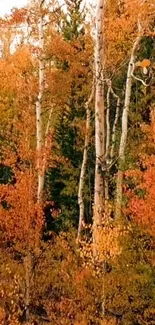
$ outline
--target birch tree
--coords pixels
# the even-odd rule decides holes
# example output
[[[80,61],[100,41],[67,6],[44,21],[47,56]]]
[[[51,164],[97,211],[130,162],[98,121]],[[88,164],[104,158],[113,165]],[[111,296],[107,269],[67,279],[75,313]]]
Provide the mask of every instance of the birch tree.
[[[40,201],[42,195],[44,184],[44,174],[42,171],[42,161],[41,156],[42,158],[43,140],[42,119],[42,104],[44,92],[45,71],[45,62],[43,57],[44,49],[44,37],[43,16],[42,11],[45,0],[41,0],[40,2],[39,0],[39,19],[38,24],[39,44],[39,84],[38,95],[36,103],[36,127],[37,155],[37,160],[38,180],[37,200]]]
[[[39,62],[38,75],[39,75],[38,82],[38,94],[36,102],[36,140],[37,162],[37,175],[38,179],[37,190],[37,201],[39,204],[42,198],[45,176],[45,171],[44,164],[45,166],[43,150],[44,150],[43,138],[42,107],[45,85],[45,71],[44,48],[44,18],[43,9],[45,0],[41,0],[36,3],[37,12],[38,16],[37,18],[38,22],[38,40],[39,54],[38,58]],[[28,241],[27,252],[24,262],[25,272],[25,296],[26,318],[26,322],[30,322],[30,312],[29,308],[31,295],[31,280],[33,272],[32,267],[32,256],[30,247]],[[46,133],[48,131],[49,125],[48,121]]]
[[[79,212],[79,216],[78,235],[78,239],[79,239],[85,222],[85,218],[84,214],[85,214],[84,195],[84,182],[86,174],[87,163],[88,157],[88,150],[90,134],[90,122],[91,114],[90,105],[93,99],[94,95],[94,82],[93,80],[92,90],[89,98],[85,105],[86,109],[86,129],[83,154],[83,158],[80,175],[79,184],[78,196]]]
[[[47,67],[52,57],[51,53],[48,58],[46,54],[48,41],[48,33],[52,30],[47,28],[53,23],[53,27],[55,23],[55,18],[54,18],[57,13],[60,14],[60,10],[61,6],[59,3],[51,2],[46,2],[46,0],[40,0],[36,2],[37,15],[38,29],[38,90],[38,94],[36,102],[36,140],[37,162],[38,181],[37,192],[37,199],[39,203],[42,199],[45,181],[45,176],[47,165],[47,150],[49,146],[48,140],[48,136],[50,131],[52,114],[53,113],[54,105],[53,101],[49,104],[46,116],[46,123],[43,119],[43,113],[45,116],[45,107],[47,100],[47,89],[49,86],[49,81],[45,76],[47,71]]]
[[[95,56],[95,78],[96,84],[95,91],[96,89],[95,98],[95,153],[96,157],[95,168],[95,174],[94,197],[94,213],[93,217],[94,227],[94,242],[97,243],[97,230],[98,226],[101,226],[103,214],[104,214],[104,182],[102,174],[102,169],[104,164],[105,146],[105,142],[104,144],[105,139],[104,128],[104,88],[103,71],[104,49],[103,39],[104,35],[103,36],[104,28],[104,10],[105,0],[97,0],[96,17],[96,33]]]
[[[105,199],[108,203],[109,197],[109,176],[110,170],[113,165],[115,161],[115,146],[116,138],[117,126],[119,117],[120,105],[120,100],[119,96],[115,93],[112,87],[112,81],[108,79],[107,83],[108,87],[107,95],[107,99],[106,118],[106,143],[105,162]],[[115,100],[116,98],[116,107],[114,121],[112,127],[110,125],[110,119],[111,101],[111,95]]]
[[[138,26],[138,33],[132,48],[130,59],[128,66],[128,68],[126,82],[125,98],[123,111],[122,118],[122,129],[120,142],[119,151],[119,164],[117,177],[116,194],[116,219],[120,219],[121,215],[122,197],[122,192],[123,172],[123,166],[125,162],[125,151],[127,139],[128,125],[128,118],[130,106],[130,102],[132,85],[132,79],[133,69],[135,62],[136,58],[136,54],[141,40],[142,38],[142,29],[139,21]]]

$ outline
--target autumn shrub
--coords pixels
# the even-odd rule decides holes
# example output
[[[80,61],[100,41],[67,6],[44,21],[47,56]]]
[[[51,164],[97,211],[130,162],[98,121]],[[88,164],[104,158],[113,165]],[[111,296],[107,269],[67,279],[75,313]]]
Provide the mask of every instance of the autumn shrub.
[[[80,256],[77,247],[75,233],[71,232],[69,233],[62,233],[54,238],[52,242],[42,244],[42,251],[35,270],[35,284],[32,301],[39,305],[48,314],[52,324],[72,324],[77,321],[80,323],[85,320],[89,323],[92,320],[99,317],[102,292],[99,287],[99,281],[94,275],[93,268],[84,265],[83,260]],[[35,310],[36,306],[32,303],[32,310]]]
[[[130,225],[128,231],[125,236],[122,236],[121,241],[122,253],[111,261],[111,272],[107,272],[106,277],[105,296],[106,294],[106,311],[108,315],[113,315],[124,325],[133,324],[150,324],[149,321],[145,323],[146,319],[145,314],[150,313],[149,317],[151,321],[151,310],[154,309],[155,303],[154,296],[155,298],[155,281],[154,283],[155,270],[152,265],[151,258],[153,252],[152,239],[148,234],[135,225]]]
[[[131,220],[137,223],[142,227],[149,233],[154,237],[155,233],[155,222],[154,218],[155,210],[155,202],[154,198],[155,188],[155,172],[154,168],[155,160],[155,146],[154,139],[155,141],[154,124],[154,118],[149,126],[145,124],[141,126],[144,136],[144,141],[141,145],[141,153],[139,153],[139,158],[136,166],[134,170],[132,169],[128,170],[125,174],[126,180],[126,184],[125,193],[127,197],[127,207],[124,213],[129,216],[127,217]]]

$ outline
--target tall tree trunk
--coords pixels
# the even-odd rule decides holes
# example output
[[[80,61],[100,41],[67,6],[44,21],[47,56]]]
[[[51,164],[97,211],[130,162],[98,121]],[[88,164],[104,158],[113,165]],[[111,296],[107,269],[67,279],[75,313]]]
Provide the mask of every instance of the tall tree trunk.
[[[120,104],[120,100],[119,96],[117,96],[112,87],[112,83],[111,80],[107,80],[108,89],[107,94],[107,100],[106,119],[106,146],[105,163],[106,161],[105,168],[106,168],[105,175],[105,199],[107,203],[109,199],[109,184],[110,170],[114,162],[114,153],[116,137],[116,129],[118,121],[119,116]],[[110,122],[110,95],[112,95],[117,101],[116,107],[115,116],[112,128],[112,130],[111,131]]]
[[[89,98],[85,105],[86,111],[86,129],[83,155],[83,159],[82,163],[80,176],[79,183],[78,197],[79,211],[79,218],[78,235],[78,239],[80,239],[81,233],[84,226],[85,221],[84,214],[85,210],[84,199],[84,181],[86,174],[87,163],[88,157],[88,151],[90,132],[90,118],[91,116],[90,107],[89,107],[91,102],[92,102],[94,95],[94,82],[93,80],[92,90]]]
[[[122,191],[123,173],[123,169],[125,161],[125,151],[127,139],[128,125],[128,117],[130,105],[130,101],[132,84],[132,77],[133,69],[135,61],[136,53],[142,37],[141,29],[139,26],[139,32],[137,37],[133,45],[133,46],[130,59],[128,66],[127,77],[126,82],[126,86],[125,99],[123,112],[122,117],[122,130],[119,149],[119,162],[117,178],[116,193],[116,218],[119,219],[121,218],[122,198]]]
[[[108,80],[107,83],[108,87],[107,96],[107,101],[106,120],[106,151],[105,158],[106,162],[105,167],[106,168],[105,175],[105,197],[106,203],[109,199],[109,185],[110,169],[112,166],[114,162],[114,153],[116,137],[116,129],[118,121],[119,116],[120,104],[120,100],[119,96],[117,96],[112,87],[112,83],[111,80]],[[115,115],[114,121],[113,124],[112,129],[111,131],[110,124],[110,93],[117,101]]]
[[[43,193],[44,183],[44,174],[42,168],[43,144],[43,140],[42,119],[42,104],[44,92],[44,85],[45,67],[43,55],[44,49],[44,37],[43,24],[43,20],[42,9],[44,1],[40,1],[40,14],[38,27],[39,35],[39,46],[40,50],[39,57],[39,90],[38,97],[36,103],[36,128],[37,148],[37,160],[38,180],[38,184],[37,197],[38,201],[40,201]]]
[[[109,170],[108,166],[110,155],[110,134],[111,136],[110,127],[110,98],[111,88],[109,85],[107,93],[107,100],[106,117],[106,150],[105,157],[106,169],[104,185],[105,189],[105,200],[108,201],[109,199]]]
[[[103,75],[104,53],[103,38],[104,16],[104,4],[105,0],[97,0],[96,23],[96,33],[95,56],[95,71],[96,83],[95,106],[95,152],[96,156],[95,167],[95,174],[94,197],[94,205],[93,226],[94,230],[93,231],[94,247],[96,246],[95,252],[97,248],[98,234],[98,228],[101,226],[104,213],[104,182],[102,174],[102,169],[104,165],[105,155],[105,145],[104,122],[104,84]]]
[[[112,88],[111,87],[111,92],[114,98],[118,99],[117,100],[116,108],[115,117],[112,130],[112,142],[110,152],[110,160],[112,164],[114,157],[115,144],[116,140],[116,129],[119,117],[120,107],[120,99],[118,95],[116,95],[116,94]]]

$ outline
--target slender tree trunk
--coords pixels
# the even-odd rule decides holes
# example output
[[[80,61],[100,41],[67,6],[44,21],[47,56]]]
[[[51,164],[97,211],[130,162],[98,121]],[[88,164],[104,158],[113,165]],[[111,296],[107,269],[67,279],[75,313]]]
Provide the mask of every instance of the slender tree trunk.
[[[120,99],[118,95],[116,95],[116,94],[112,88],[111,87],[111,92],[113,96],[113,97],[117,99],[117,103],[116,108],[115,117],[112,130],[112,141],[110,153],[110,159],[111,163],[112,163],[114,156],[115,145],[116,139],[116,129],[119,117],[120,107]]]
[[[106,169],[106,173],[104,182],[105,192],[105,200],[108,201],[109,199],[109,171],[108,166],[110,155],[110,134],[111,136],[110,127],[110,99],[111,87],[108,87],[107,96],[107,100],[106,117],[106,151],[105,155]]]
[[[108,159],[110,152],[110,132],[111,134],[110,129],[110,99],[111,87],[108,87],[107,96],[107,102],[106,117],[106,158]]]
[[[90,137],[90,118],[91,116],[90,107],[89,107],[91,102],[92,102],[94,95],[94,80],[93,82],[91,94],[86,104],[85,103],[86,111],[86,129],[84,146],[83,157],[79,182],[78,198],[79,210],[79,218],[78,235],[78,239],[80,239],[81,233],[84,226],[85,221],[84,214],[85,210],[84,199],[84,182],[86,174],[87,163],[88,157],[89,135]]]
[[[39,5],[39,21],[38,25],[39,39],[39,47],[40,51],[39,56],[39,88],[38,97],[36,103],[36,128],[37,150],[37,163],[38,177],[38,181],[37,198],[38,202],[42,200],[43,191],[44,187],[45,180],[46,162],[46,151],[48,143],[47,138],[49,133],[51,116],[53,111],[53,106],[51,109],[49,113],[49,117],[47,121],[47,125],[46,128],[45,133],[43,136],[42,117],[42,105],[45,87],[45,69],[44,48],[44,14],[42,13],[45,0],[40,0]]]
[[[104,16],[104,0],[97,0],[96,23],[96,34],[95,57],[95,71],[96,83],[95,106],[95,152],[96,156],[95,169],[95,174],[94,197],[94,206],[93,225],[94,231],[93,233],[94,247],[96,247],[94,254],[97,249],[98,235],[98,230],[102,223],[102,219],[104,216],[104,182],[102,173],[102,169],[104,164],[105,156],[105,145],[104,122],[104,88],[103,73],[104,55],[103,38]]]
[[[133,45],[129,64],[128,65],[127,77],[126,82],[126,86],[125,99],[123,112],[122,117],[122,130],[119,149],[119,162],[117,178],[116,193],[116,218],[119,219],[121,218],[122,196],[122,191],[123,173],[123,169],[122,171],[125,161],[125,151],[127,139],[128,125],[128,117],[130,105],[130,101],[132,84],[132,78],[133,68],[135,61],[136,53],[142,37],[140,30],[138,34],[138,35]]]
[[[105,200],[108,201],[109,199],[109,185],[110,169],[113,164],[114,157],[114,153],[116,137],[116,129],[118,121],[119,116],[120,104],[120,100],[119,96],[116,95],[112,87],[111,79],[110,82],[108,79],[107,83],[108,87],[107,96],[107,102],[106,121],[106,155],[105,153],[106,161],[106,166],[105,185]],[[114,121],[112,129],[112,131],[111,132],[110,123],[110,93],[116,100],[117,98],[117,103],[116,108]]]
[[[153,105],[151,107],[151,114],[150,112],[151,122],[152,129],[154,140],[155,138],[155,106],[153,102]]]
[[[97,0],[96,15],[96,33],[95,56],[95,82],[96,80],[95,107],[95,167],[94,195],[94,202],[93,225],[93,255],[102,265],[104,271],[104,263],[100,245],[102,235],[102,231],[101,231],[104,220],[105,214],[105,203],[103,171],[105,167],[105,122],[104,91],[104,73],[103,69],[104,65],[104,14],[105,0]],[[102,317],[106,316],[105,315],[105,294],[104,275],[102,284],[101,282],[102,290]]]
[[[38,27],[39,33],[39,46],[40,50],[39,57],[39,90],[38,97],[36,103],[36,128],[37,148],[37,160],[38,180],[38,184],[37,197],[38,201],[40,201],[42,196],[44,185],[44,174],[42,170],[43,165],[42,167],[43,144],[43,140],[42,119],[42,104],[44,92],[44,87],[45,67],[43,55],[44,49],[44,41],[43,20],[43,16],[41,12],[43,4],[44,1],[40,1],[40,14]]]

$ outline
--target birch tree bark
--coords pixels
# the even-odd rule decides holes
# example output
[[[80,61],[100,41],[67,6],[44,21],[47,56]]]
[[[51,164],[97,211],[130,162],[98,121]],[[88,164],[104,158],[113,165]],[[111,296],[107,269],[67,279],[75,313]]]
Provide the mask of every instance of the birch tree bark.
[[[84,182],[86,174],[87,163],[88,157],[88,151],[90,132],[90,116],[91,118],[90,103],[92,102],[94,95],[94,82],[93,80],[92,90],[89,98],[85,105],[86,111],[86,127],[85,140],[84,145],[83,158],[80,175],[79,184],[78,196],[79,212],[79,218],[78,235],[78,239],[80,239],[81,234],[85,221],[84,214],[85,210],[84,199]]]
[[[42,11],[44,2],[43,0],[39,2],[39,21],[38,25],[39,41],[39,47],[40,51],[39,56],[39,88],[38,97],[36,103],[36,132],[37,148],[36,146],[37,152],[37,161],[38,179],[37,200],[40,201],[42,196],[44,185],[44,174],[42,169],[42,165],[43,145],[43,140],[42,119],[42,115],[41,117],[42,111],[42,104],[44,92],[44,88],[45,68],[45,64],[43,56],[44,50],[44,33],[43,20],[43,16]]]
[[[131,50],[130,62],[129,60],[127,75],[126,84],[125,99],[123,112],[122,117],[122,129],[120,142],[119,151],[119,162],[117,178],[116,191],[116,218],[119,219],[121,218],[122,198],[122,194],[123,170],[123,166],[125,162],[125,151],[127,139],[128,125],[128,117],[130,105],[131,92],[132,84],[132,79],[133,69],[136,57],[136,53],[140,43],[142,36],[142,32],[140,24],[139,25],[139,29],[137,37],[133,45],[132,52]]]
[[[106,149],[105,156],[106,168],[106,172],[104,184],[105,190],[105,200],[108,201],[109,199],[109,170],[108,165],[110,157],[110,133],[111,135],[110,128],[110,98],[111,88],[109,85],[107,93],[107,100],[106,117]]]
[[[110,161],[112,162],[114,158],[114,153],[116,138],[116,128],[118,123],[120,108],[120,97],[116,94],[112,88],[111,87],[111,92],[114,98],[117,99],[116,109],[114,123],[113,122],[112,135],[112,142],[110,152]]]
[[[104,18],[104,8],[105,0],[97,0],[96,17],[96,33],[95,56],[95,77],[96,81],[95,106],[95,153],[96,157],[95,166],[95,174],[94,197],[94,213],[93,218],[94,236],[94,243],[97,244],[98,228],[102,223],[102,219],[104,212],[104,182],[102,174],[102,168],[104,164],[105,154],[105,145],[104,122],[104,88],[103,71],[104,49],[103,39],[104,35],[103,36]]]
[[[116,137],[116,129],[118,121],[119,116],[120,104],[120,100],[119,96],[115,93],[112,87],[112,83],[111,80],[108,80],[107,84],[108,86],[107,97],[107,101],[106,120],[106,147],[105,160],[106,164],[105,181],[105,199],[107,203],[109,199],[109,184],[110,170],[114,162],[114,153]],[[110,95],[112,95],[117,101],[116,107],[115,116],[112,128],[112,130],[111,131],[110,122]]]

